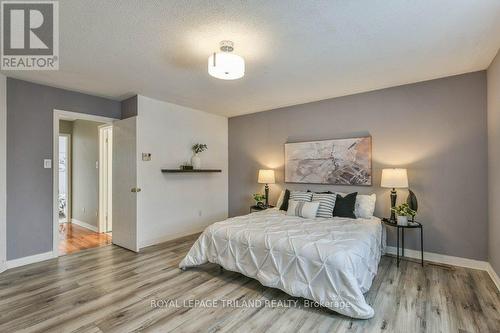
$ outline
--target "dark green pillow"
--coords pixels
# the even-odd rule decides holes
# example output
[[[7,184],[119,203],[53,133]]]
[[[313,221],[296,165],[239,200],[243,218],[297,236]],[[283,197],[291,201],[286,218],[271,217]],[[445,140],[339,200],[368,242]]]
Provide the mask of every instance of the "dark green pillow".
[[[357,194],[357,192],[348,194],[344,197],[338,194],[336,196],[335,206],[333,212],[333,216],[349,218],[356,218],[354,213]]]
[[[279,208],[281,210],[287,211],[288,210],[288,206],[290,195],[290,191],[287,189],[286,188],[282,204],[281,205]]]

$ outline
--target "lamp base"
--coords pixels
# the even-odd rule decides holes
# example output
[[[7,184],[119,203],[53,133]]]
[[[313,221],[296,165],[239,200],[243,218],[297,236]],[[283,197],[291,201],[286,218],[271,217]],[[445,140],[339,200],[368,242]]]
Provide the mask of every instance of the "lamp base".
[[[391,191],[390,198],[391,198],[391,218],[390,216],[391,221],[395,221],[396,219],[395,213],[392,209],[393,208],[396,206],[397,193],[394,187]]]
[[[269,188],[268,184],[265,184],[265,206],[268,207],[269,207]]]

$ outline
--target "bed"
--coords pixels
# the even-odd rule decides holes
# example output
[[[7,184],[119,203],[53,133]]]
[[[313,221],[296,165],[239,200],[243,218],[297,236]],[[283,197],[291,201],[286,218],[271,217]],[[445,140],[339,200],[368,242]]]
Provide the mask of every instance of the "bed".
[[[353,318],[368,319],[374,315],[374,311],[366,301],[363,294],[368,291],[376,274],[383,248],[382,225],[380,219],[374,217],[370,219],[328,218],[317,218],[309,219],[293,216],[287,216],[285,212],[273,208],[263,211],[227,219],[213,224],[206,228],[179,265],[180,269],[201,265],[209,262],[217,264],[230,271],[235,271],[256,279],[264,286],[278,288],[293,296],[306,298],[339,313]]]

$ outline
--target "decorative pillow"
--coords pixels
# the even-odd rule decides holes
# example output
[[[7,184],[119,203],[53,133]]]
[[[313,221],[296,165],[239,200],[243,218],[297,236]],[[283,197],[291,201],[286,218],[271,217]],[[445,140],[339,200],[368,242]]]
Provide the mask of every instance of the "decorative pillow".
[[[311,201],[312,197],[312,192],[293,191],[291,191],[290,194],[290,200],[301,201]]]
[[[281,205],[277,206],[281,210],[287,211],[288,209],[288,204],[290,196],[290,191],[287,189],[286,188],[284,195],[283,200]]]
[[[280,208],[283,203],[284,196],[285,194],[285,190],[283,190],[281,191],[276,204],[276,207]]]
[[[354,192],[343,197],[337,193],[333,215],[333,216],[351,218],[356,218],[356,215],[354,213],[356,200],[357,192]]]
[[[297,216],[305,218],[315,218],[320,204],[320,202],[316,202],[296,201],[290,199],[287,212],[287,215],[292,216]]]
[[[376,198],[376,194],[373,194],[369,195],[359,195],[356,197],[355,210],[354,212],[357,218],[364,218],[369,219],[373,216],[375,208]]]
[[[317,214],[317,217],[330,218],[333,216],[333,212],[335,205],[335,203],[336,195],[332,193],[313,193],[312,198],[312,202],[320,202]]]

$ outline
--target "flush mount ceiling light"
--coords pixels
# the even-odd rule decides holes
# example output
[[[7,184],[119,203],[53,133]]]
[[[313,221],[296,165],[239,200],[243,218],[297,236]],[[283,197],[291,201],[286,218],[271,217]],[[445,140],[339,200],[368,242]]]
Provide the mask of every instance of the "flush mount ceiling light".
[[[220,48],[221,52],[214,53],[208,57],[208,73],[212,76],[219,79],[227,80],[231,80],[238,79],[244,76],[245,72],[245,63],[243,58],[235,54],[231,53],[234,49],[234,45],[232,41],[226,41],[228,40],[220,42]]]

